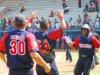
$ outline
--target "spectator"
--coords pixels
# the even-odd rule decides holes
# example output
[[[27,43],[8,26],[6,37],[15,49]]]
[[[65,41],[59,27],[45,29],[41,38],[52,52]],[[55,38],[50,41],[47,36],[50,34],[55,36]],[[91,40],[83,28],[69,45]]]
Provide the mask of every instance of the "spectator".
[[[82,20],[81,16],[79,14],[77,20],[78,24],[81,24]]]
[[[60,23],[56,23],[55,27],[57,28],[55,29],[61,28]]]
[[[39,30],[40,28],[40,21],[37,16],[35,23],[36,23],[36,26]]]
[[[99,0],[95,0],[96,12],[99,12]]]
[[[4,20],[1,19],[0,26],[0,28],[2,28],[4,24]]]
[[[36,24],[39,24],[40,22],[39,18],[37,16],[36,20]]]
[[[67,29],[69,26],[68,22],[66,21],[65,20],[66,26]]]
[[[84,13],[85,12],[86,14],[89,10],[89,8],[88,4],[86,4],[84,9],[83,12]]]
[[[68,14],[69,10],[69,6],[67,4],[64,9],[64,14],[68,13],[66,14]]]
[[[93,24],[92,19],[90,19],[89,24],[90,27],[94,27],[94,22]]]
[[[25,11],[25,7],[26,6],[22,5],[20,11],[20,13],[23,13]]]
[[[54,13],[51,9],[50,15],[49,13],[49,17],[54,17]]]
[[[96,19],[99,19],[99,24],[100,22],[100,17],[97,13]]]
[[[51,2],[55,2],[57,0],[51,0]]]
[[[81,0],[77,0],[78,2],[78,7],[81,8]]]
[[[42,16],[40,21],[46,21]]]
[[[57,19],[55,19],[54,22],[55,28],[56,26],[56,24],[59,23]]]
[[[89,24],[89,20],[90,18],[88,14],[86,13],[85,12],[83,24]]]
[[[90,0],[90,4],[92,2],[95,2],[95,0]]]
[[[70,27],[73,28],[74,28],[74,20],[71,16],[70,18]]]
[[[7,21],[6,18],[3,19],[4,21],[3,29],[7,29],[6,28]]]
[[[70,23],[73,19],[72,16],[71,18],[70,16]]]
[[[99,28],[100,26],[99,19],[97,18],[95,22],[95,28]]]
[[[10,25],[12,25],[12,21],[9,17],[8,20],[8,25],[12,26]]]
[[[95,12],[95,6],[94,2],[91,2],[89,8],[89,12]]]
[[[66,4],[66,0],[62,0],[63,10],[65,8]]]
[[[49,28],[51,28],[51,21],[52,20],[48,19]]]

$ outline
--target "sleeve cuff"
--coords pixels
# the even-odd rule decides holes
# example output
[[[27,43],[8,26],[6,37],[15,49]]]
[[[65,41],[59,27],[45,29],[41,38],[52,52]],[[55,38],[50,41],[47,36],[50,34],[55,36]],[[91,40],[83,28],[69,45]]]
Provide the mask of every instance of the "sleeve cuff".
[[[5,52],[1,51],[0,52],[5,54]]]
[[[38,49],[33,49],[35,50],[31,50],[28,52],[36,52],[40,50]]]

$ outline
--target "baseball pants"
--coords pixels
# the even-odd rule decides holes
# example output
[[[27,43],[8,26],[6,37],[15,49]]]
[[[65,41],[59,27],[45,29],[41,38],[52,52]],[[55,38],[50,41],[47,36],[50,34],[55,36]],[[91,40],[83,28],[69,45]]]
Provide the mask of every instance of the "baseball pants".
[[[89,75],[91,68],[93,64],[93,57],[89,57],[85,58],[80,57],[78,60],[74,70],[74,75],[85,75]],[[83,73],[84,74],[82,74],[82,73]]]
[[[27,70],[23,70],[25,69],[21,70],[13,70],[9,69],[9,75],[34,75],[34,73],[33,69]]]
[[[55,61],[51,62],[50,64],[52,68],[50,73],[49,74],[45,72],[45,71],[41,66],[37,65],[36,64],[36,69],[37,75],[59,75],[59,74]]]

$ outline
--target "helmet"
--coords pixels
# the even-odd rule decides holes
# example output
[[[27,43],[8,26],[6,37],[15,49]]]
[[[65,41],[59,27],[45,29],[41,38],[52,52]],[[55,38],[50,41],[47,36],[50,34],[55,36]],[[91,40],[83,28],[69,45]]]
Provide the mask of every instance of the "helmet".
[[[88,24],[84,24],[81,30],[84,28],[89,30],[90,32],[90,28]]]

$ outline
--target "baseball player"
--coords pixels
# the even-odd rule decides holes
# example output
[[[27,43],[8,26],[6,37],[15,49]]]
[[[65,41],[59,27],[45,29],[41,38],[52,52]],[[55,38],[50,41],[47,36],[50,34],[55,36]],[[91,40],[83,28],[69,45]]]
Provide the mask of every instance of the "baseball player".
[[[90,28],[88,24],[84,24],[82,28],[81,29],[82,35],[81,35],[77,38],[76,39],[73,43],[73,45],[76,49],[79,48],[79,57],[74,70],[74,75],[89,75],[91,67],[93,64],[93,58],[95,50],[94,48],[99,48],[100,44],[100,42],[93,36],[89,35],[90,31]]]
[[[94,33],[94,28],[92,26],[90,29],[90,32],[91,30],[90,35],[91,35],[97,38],[98,40],[99,41],[100,41],[100,37],[95,31]],[[99,63],[98,58],[96,54],[96,50],[95,49],[94,58],[94,65],[98,65]]]
[[[38,32],[34,33],[36,37],[39,48],[39,52],[42,57],[46,62],[50,64],[53,70],[54,71],[50,74],[49,75],[60,75],[59,74],[54,58],[55,60],[55,51],[54,50],[56,46],[56,40],[62,37],[63,31],[66,30],[66,26],[65,21],[63,17],[63,15],[61,11],[58,11],[57,15],[61,22],[61,28],[57,29],[55,29],[49,30],[49,26],[47,22],[45,21],[41,21],[40,24],[40,29],[42,29]],[[46,72],[45,71],[43,67],[37,64],[36,67],[36,69],[37,75],[48,75]],[[33,16],[35,16],[34,13]]]
[[[63,47],[65,44],[66,54],[66,60],[69,60],[69,62],[73,62],[72,61],[71,48],[70,49],[69,43],[73,41],[71,39],[68,35],[67,37],[65,32],[63,35],[62,42]]]
[[[46,73],[49,73],[51,69],[51,68],[41,57],[37,52],[38,50],[39,52],[38,46],[36,42],[36,40],[33,34],[30,33],[25,30],[26,26],[26,18],[25,16],[20,14],[21,15],[16,16],[14,22],[14,26],[17,28],[13,31],[5,33],[0,42],[0,56],[3,62],[4,61],[7,65],[7,66],[9,69],[9,75],[34,75],[33,66],[34,63],[32,59],[34,59],[38,65],[42,66]],[[5,56],[5,55],[7,56],[7,61]]]

